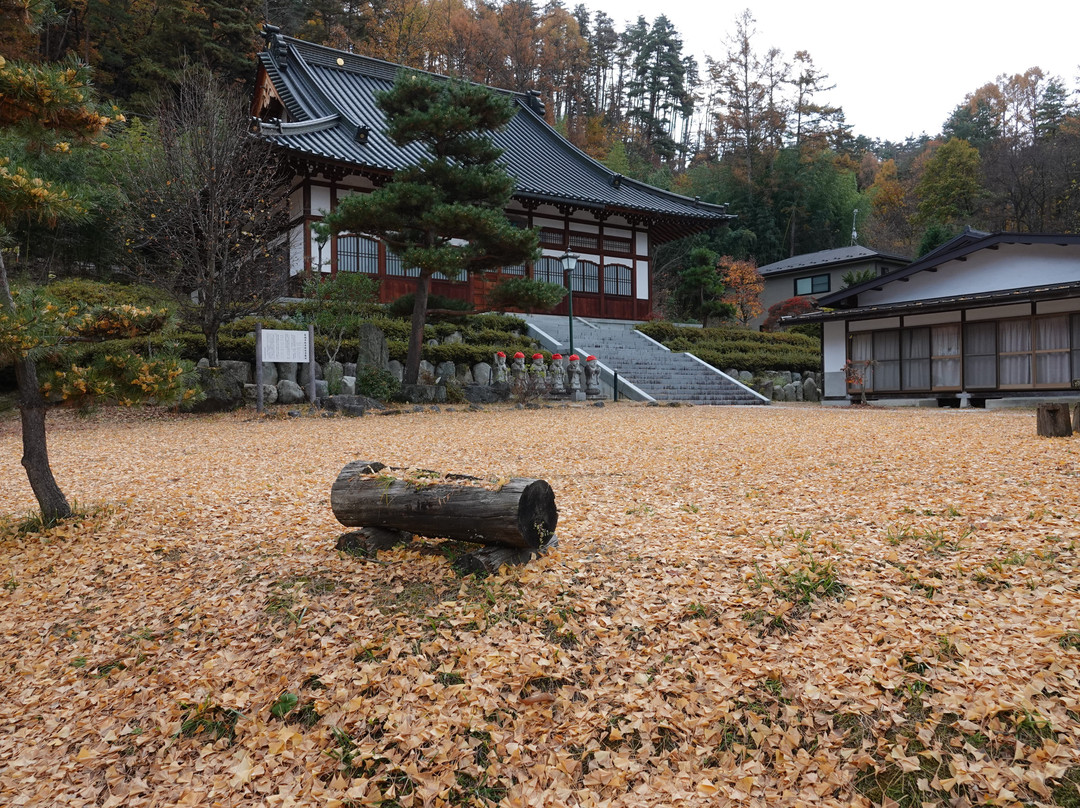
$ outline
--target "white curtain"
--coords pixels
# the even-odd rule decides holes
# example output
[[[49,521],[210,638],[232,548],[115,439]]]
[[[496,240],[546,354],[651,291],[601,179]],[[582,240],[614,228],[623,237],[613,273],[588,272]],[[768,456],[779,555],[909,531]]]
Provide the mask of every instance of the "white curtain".
[[[863,371],[863,364],[873,359],[873,333],[860,333],[852,336],[851,343],[851,360],[863,374],[864,380],[863,385],[853,383],[849,385],[851,390],[857,392],[863,389],[873,389],[873,367],[867,367]]]
[[[925,390],[930,388],[930,334],[928,328],[916,328],[901,332],[901,350],[903,377],[903,390]]]
[[[1035,322],[1036,374],[1036,384],[1067,384],[1070,380],[1069,353],[1069,315],[1058,316],[1038,318]]]
[[[937,326],[931,329],[932,377],[932,387],[937,388],[951,388],[960,386],[960,325]]]
[[[1031,354],[1031,320],[1024,319],[999,322],[999,343],[1001,354],[999,364],[999,386],[1031,385],[1032,381]]]
[[[968,388],[991,388],[997,385],[996,323],[991,322],[970,323],[965,326],[964,337],[964,385]]]
[[[874,340],[874,390],[900,390],[900,332],[895,331],[876,332]]]

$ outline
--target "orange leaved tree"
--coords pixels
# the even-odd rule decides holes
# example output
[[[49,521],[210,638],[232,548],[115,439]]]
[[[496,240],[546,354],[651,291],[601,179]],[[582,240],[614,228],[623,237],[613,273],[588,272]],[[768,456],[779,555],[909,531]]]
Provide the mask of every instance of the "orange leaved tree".
[[[754,318],[760,315],[763,311],[760,298],[764,288],[763,279],[752,260],[738,260],[730,256],[722,256],[719,262],[719,269],[723,274],[726,291],[721,300],[733,307],[735,319],[740,324],[745,326]]]

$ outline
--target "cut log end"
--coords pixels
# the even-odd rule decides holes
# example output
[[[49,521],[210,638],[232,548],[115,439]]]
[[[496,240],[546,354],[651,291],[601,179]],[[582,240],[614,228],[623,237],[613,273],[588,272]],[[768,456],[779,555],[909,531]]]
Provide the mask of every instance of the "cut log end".
[[[1037,409],[1037,432],[1040,437],[1068,437],[1072,435],[1073,429],[1068,405],[1063,403],[1050,403],[1048,404],[1040,404]]]
[[[558,519],[558,513],[555,504],[554,491],[545,480],[535,480],[524,488],[519,499],[517,515],[518,530],[531,548],[540,548],[546,544],[554,533]]]

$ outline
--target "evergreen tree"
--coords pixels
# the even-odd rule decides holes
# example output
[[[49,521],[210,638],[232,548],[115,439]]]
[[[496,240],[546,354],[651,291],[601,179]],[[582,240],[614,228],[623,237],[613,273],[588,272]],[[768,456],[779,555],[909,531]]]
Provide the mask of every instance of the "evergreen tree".
[[[708,248],[700,247],[692,250],[684,267],[680,270],[675,294],[684,314],[700,319],[703,327],[708,327],[710,320],[730,318],[735,312],[735,306],[723,301],[726,290],[723,273],[719,265],[720,256]]]
[[[388,119],[387,137],[400,148],[419,143],[428,154],[415,165],[398,171],[391,182],[372,193],[347,196],[326,220],[335,232],[349,231],[379,237],[407,266],[419,269],[404,378],[407,384],[417,383],[431,277],[438,272],[452,279],[466,271],[521,264],[537,254],[536,232],[514,228],[504,214],[515,183],[498,161],[502,151],[492,143],[489,133],[506,125],[514,115],[513,105],[485,88],[456,81],[444,81],[404,72],[390,90],[378,94],[377,103]]]
[[[38,65],[7,61],[0,56],[0,139],[6,147],[0,154],[0,246],[5,241],[12,222],[31,218],[47,224],[86,216],[86,205],[78,190],[36,176],[26,162],[26,154],[48,149],[62,155],[86,145],[93,147],[112,118],[103,114],[91,104],[90,69],[73,63]],[[47,401],[38,376],[37,359],[46,355],[54,358],[67,343],[119,336],[133,336],[163,325],[160,313],[115,307],[94,311],[63,311],[45,295],[13,288],[0,250],[0,365],[14,365],[22,430],[23,465],[46,524],[71,516],[71,507],[55,479],[49,462],[45,421]],[[56,389],[123,399],[140,392],[163,401],[180,393],[185,369],[172,361],[133,360],[130,356],[113,358],[99,374],[73,367],[68,375],[69,385],[61,381]]]

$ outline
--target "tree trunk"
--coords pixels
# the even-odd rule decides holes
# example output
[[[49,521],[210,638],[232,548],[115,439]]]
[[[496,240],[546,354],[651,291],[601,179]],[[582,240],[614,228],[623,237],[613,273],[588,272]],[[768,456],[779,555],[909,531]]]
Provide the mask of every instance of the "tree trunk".
[[[210,367],[219,367],[218,350],[218,330],[215,328],[205,330],[204,335],[206,339],[207,359]]]
[[[40,390],[34,362],[28,359],[21,359],[15,365],[22,430],[23,452],[22,463],[41,511],[44,524],[51,524],[70,516],[72,512],[69,504],[52,473],[48,455],[45,424],[46,406]]]
[[[72,514],[70,505],[56,482],[51,470],[48,455],[45,425],[46,404],[39,385],[34,361],[25,357],[15,361],[15,366],[22,431],[23,451],[22,463],[46,524],[51,524]],[[15,306],[8,281],[5,264],[0,253],[0,304],[14,314]]]
[[[349,527],[374,527],[405,531],[411,534],[536,550],[549,542],[554,533],[558,517],[553,491],[546,481],[527,478],[513,478],[496,491],[470,483],[468,477],[460,484],[418,484],[379,473],[386,468],[382,463],[355,460],[341,471],[331,490],[331,507],[338,521]]]
[[[409,345],[403,379],[403,384],[417,384],[422,353],[427,306],[431,280],[431,274],[421,269],[414,298]]]
[[[1039,436],[1048,437],[1068,437],[1072,435],[1072,427],[1068,404],[1040,404],[1037,409],[1037,432]]]

